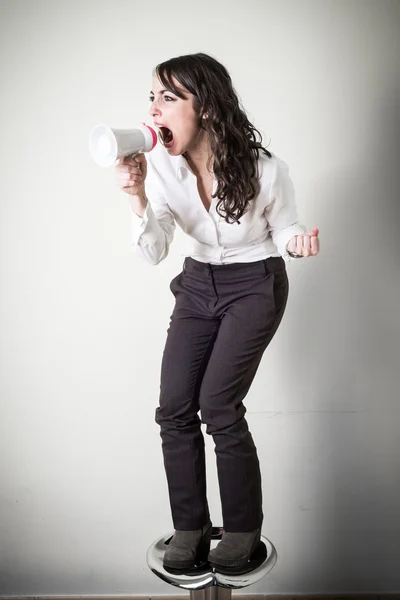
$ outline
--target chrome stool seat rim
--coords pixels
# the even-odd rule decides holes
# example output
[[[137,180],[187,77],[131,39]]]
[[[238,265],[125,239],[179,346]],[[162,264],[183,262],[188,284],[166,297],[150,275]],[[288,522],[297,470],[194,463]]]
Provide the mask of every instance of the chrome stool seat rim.
[[[183,589],[192,590],[199,590],[207,588],[211,586],[216,586],[233,589],[239,589],[251,585],[266,576],[272,569],[276,563],[277,559],[277,552],[271,541],[261,534],[261,540],[265,545],[267,551],[267,555],[264,561],[255,569],[247,573],[239,575],[228,575],[217,572],[209,564],[201,569],[193,569],[193,573],[189,574],[175,574],[164,569],[163,562],[164,553],[167,547],[166,542],[174,535],[174,531],[161,536],[152,543],[147,552],[146,558],[148,566],[154,574],[169,584]]]

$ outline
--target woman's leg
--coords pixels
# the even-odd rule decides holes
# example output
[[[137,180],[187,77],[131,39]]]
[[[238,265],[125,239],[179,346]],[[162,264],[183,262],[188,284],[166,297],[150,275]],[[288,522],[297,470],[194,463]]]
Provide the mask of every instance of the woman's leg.
[[[200,529],[208,522],[209,514],[206,493],[206,475],[204,442],[199,415],[199,389],[218,329],[219,320],[202,315],[202,303],[191,302],[189,308],[187,295],[179,284],[183,272],[171,282],[171,289],[177,301],[172,315],[162,360],[160,394],[159,406],[156,410],[156,421],[160,426],[165,469],[167,478],[173,524],[175,529],[188,531]],[[201,296],[201,284],[198,291]]]
[[[249,532],[261,528],[263,517],[260,467],[255,446],[244,415],[246,411],[243,402],[253,380],[264,352],[274,335],[282,319],[288,296],[288,280],[285,268],[281,268],[275,272],[271,271],[265,277],[257,276],[244,287],[244,271],[240,270],[237,280],[233,270],[229,282],[229,294],[225,275],[219,269],[213,274],[215,289],[221,303],[224,296],[231,301],[225,305],[217,337],[202,381],[199,399],[202,421],[207,424],[207,431],[214,439],[221,499],[224,530],[230,532]],[[264,263],[268,269],[268,260]]]

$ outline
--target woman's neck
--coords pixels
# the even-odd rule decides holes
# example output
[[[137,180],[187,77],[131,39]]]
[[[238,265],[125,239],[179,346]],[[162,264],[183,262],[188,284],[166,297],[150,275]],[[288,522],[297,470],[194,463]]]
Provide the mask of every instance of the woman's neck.
[[[213,160],[211,147],[208,140],[205,136],[201,142],[196,147],[185,152],[184,155],[188,163],[194,174],[198,177],[210,176],[210,170],[206,167],[211,155],[210,166],[211,172],[213,168]]]

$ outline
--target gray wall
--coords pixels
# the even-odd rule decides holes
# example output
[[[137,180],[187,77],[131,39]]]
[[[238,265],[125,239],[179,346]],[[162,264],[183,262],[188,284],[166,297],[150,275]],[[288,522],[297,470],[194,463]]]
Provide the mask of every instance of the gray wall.
[[[154,421],[159,385],[159,367],[173,300],[167,284],[180,271],[182,234],[178,232],[168,259],[155,268],[139,260],[132,249],[128,197],[116,187],[113,169],[99,169],[86,149],[89,130],[98,122],[125,128],[147,120],[152,68],[165,59],[190,52],[207,51],[226,65],[251,119],[262,133],[266,144],[289,164],[302,223],[320,226],[321,255],[289,264],[290,298],[280,329],[266,352],[246,402],[249,423],[259,451],[263,477],[265,522],[263,532],[278,548],[279,562],[266,578],[248,589],[249,593],[380,592],[400,590],[399,290],[399,36],[400,6],[398,1],[274,0],[137,2],[27,2],[9,0],[0,3],[1,41],[1,203],[0,234],[1,295],[0,548],[0,594],[180,594],[149,572],[144,555],[155,537],[172,530],[158,428]],[[214,524],[222,524],[212,440],[207,439],[209,494]]]

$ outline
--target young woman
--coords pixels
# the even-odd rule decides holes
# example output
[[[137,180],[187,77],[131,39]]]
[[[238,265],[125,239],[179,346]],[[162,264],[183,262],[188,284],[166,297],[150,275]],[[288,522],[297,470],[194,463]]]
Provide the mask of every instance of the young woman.
[[[164,567],[171,569],[188,569],[207,559],[217,570],[239,573],[251,568],[250,557],[259,544],[263,519],[261,475],[256,449],[246,421],[244,401],[264,352],[281,322],[288,298],[288,279],[284,263],[293,257],[312,256],[319,253],[318,227],[309,232],[298,221],[293,188],[286,163],[268,151],[256,140],[255,129],[240,104],[226,68],[209,55],[199,53],[174,58],[158,65],[153,73],[150,114],[159,130],[159,143],[151,153],[121,160],[116,166],[118,186],[130,195],[136,251],[144,259],[154,266],[167,257],[177,223],[188,236],[183,271],[169,284],[175,300],[162,361],[159,406],[156,411],[156,421],[159,425],[175,533],[164,556]],[[207,501],[204,444],[200,422],[206,423],[206,432],[212,435],[215,445],[224,531],[220,544],[210,552],[211,523]]]

